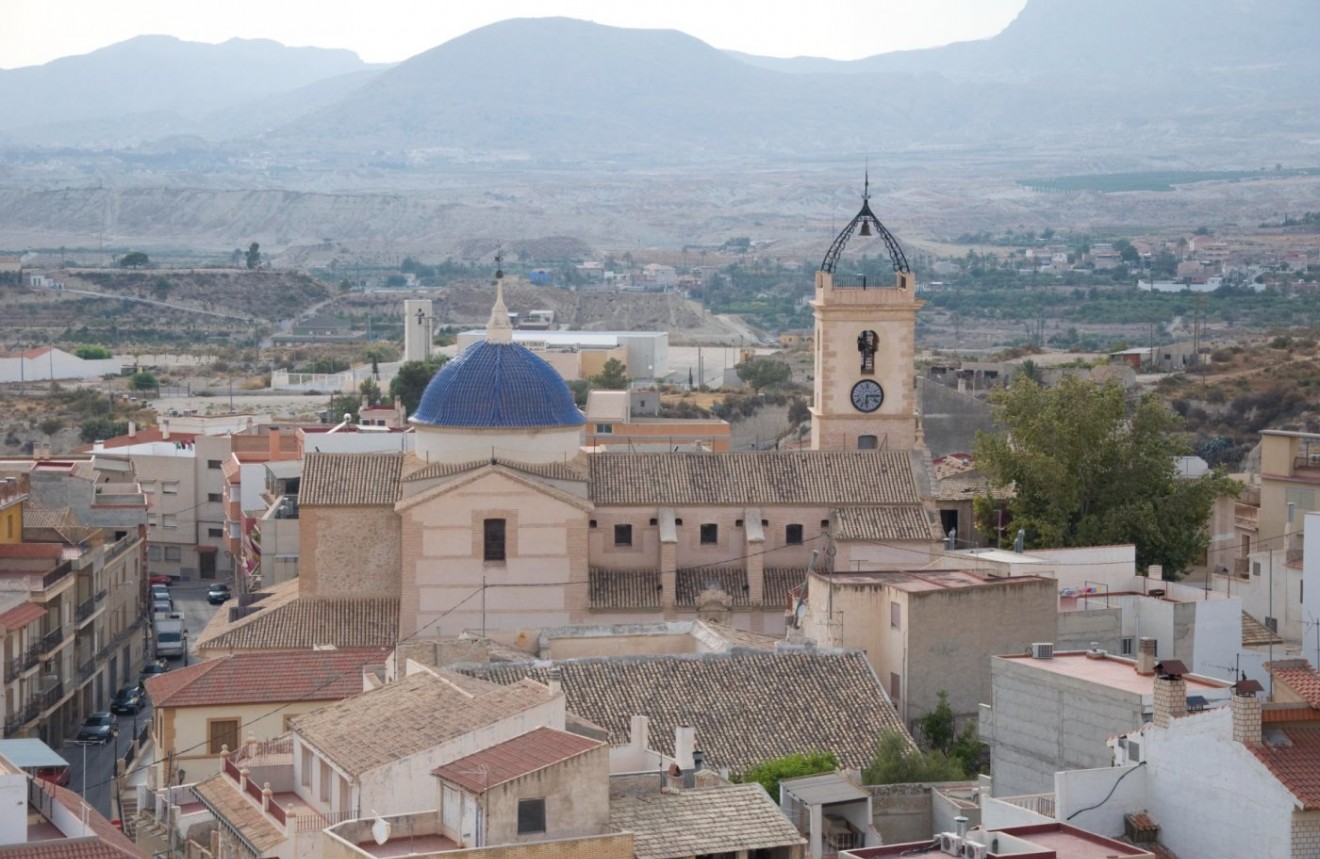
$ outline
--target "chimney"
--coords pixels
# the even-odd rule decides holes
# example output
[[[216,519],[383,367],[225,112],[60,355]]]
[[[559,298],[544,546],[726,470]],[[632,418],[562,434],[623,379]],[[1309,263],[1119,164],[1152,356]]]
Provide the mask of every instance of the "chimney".
[[[630,742],[633,748],[639,752],[645,752],[649,746],[649,717],[644,715],[633,715],[631,719],[630,736]]]
[[[1234,740],[1245,745],[1259,746],[1262,742],[1262,703],[1256,696],[1257,691],[1263,691],[1261,684],[1253,680],[1242,680],[1233,685],[1234,692],[1231,702]]]
[[[1164,581],[1164,574],[1162,565],[1149,565],[1147,568],[1147,579],[1155,581]]]
[[[1156,664],[1156,678],[1153,685],[1153,723],[1159,727],[1168,728],[1172,719],[1186,714],[1186,685],[1183,675],[1187,672],[1185,667],[1179,660],[1167,660]]]
[[[689,771],[694,768],[693,754],[695,749],[695,735],[694,728],[689,725],[679,725],[675,731],[675,761],[681,770]]]
[[[168,440],[170,437],[170,421],[167,419],[161,421],[162,440]]]
[[[1155,663],[1156,639],[1149,637],[1141,637],[1138,643],[1138,650],[1135,669],[1138,674],[1148,676],[1155,673]]]
[[[128,438],[135,438],[137,431],[136,422],[131,420],[128,422],[127,433]]]
[[[36,442],[33,446],[33,456],[37,461],[50,459],[52,449],[49,442]]]
[[[562,686],[562,674],[559,668],[553,668],[549,671],[548,680],[548,684],[552,697],[559,697],[563,695]]]

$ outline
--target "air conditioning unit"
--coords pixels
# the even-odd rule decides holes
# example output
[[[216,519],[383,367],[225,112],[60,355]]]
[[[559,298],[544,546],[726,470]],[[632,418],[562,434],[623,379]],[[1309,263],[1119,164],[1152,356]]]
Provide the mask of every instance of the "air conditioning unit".
[[[941,852],[953,856],[961,856],[962,838],[955,833],[951,832],[939,833],[938,839]]]
[[[1031,654],[1032,658],[1041,659],[1052,659],[1054,651],[1054,644],[1051,642],[1037,642],[1031,644]]]
[[[962,848],[962,856],[966,859],[985,859],[987,853],[987,849],[986,845],[974,842],[968,841],[963,843]]]

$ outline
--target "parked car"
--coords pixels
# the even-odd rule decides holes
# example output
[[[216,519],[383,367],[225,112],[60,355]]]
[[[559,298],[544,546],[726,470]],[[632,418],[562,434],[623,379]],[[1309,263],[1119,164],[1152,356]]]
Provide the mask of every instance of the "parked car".
[[[140,684],[121,688],[116,692],[111,705],[111,712],[115,714],[138,714],[144,702],[145,693]]]
[[[156,675],[164,673],[168,670],[168,664],[164,658],[150,661],[144,666],[139,675],[138,682],[140,686],[146,678]]]
[[[173,583],[172,577],[162,574],[151,574],[148,578],[148,583],[153,586],[158,586],[167,587]]]
[[[175,610],[171,599],[155,597],[152,602],[152,614],[170,614]]]
[[[169,589],[164,585],[156,584],[152,584],[150,588],[151,594],[153,599],[172,599],[172,595]]]
[[[92,714],[85,719],[76,737],[76,742],[93,742],[103,744],[110,742],[117,729],[118,721],[115,715],[107,711],[100,711]]]
[[[232,597],[230,586],[226,584],[213,584],[208,587],[207,596],[208,603],[218,605],[222,604]]]

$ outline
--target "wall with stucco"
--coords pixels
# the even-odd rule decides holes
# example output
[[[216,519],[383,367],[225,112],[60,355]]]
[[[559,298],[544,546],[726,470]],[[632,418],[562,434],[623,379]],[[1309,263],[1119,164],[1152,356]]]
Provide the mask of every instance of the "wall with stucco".
[[[534,841],[600,831],[609,822],[609,785],[608,746],[603,746],[561,763],[529,774],[496,787],[486,794],[487,844],[499,844]],[[518,834],[518,804],[521,799],[545,799],[546,832],[523,835]]]
[[[399,518],[390,506],[319,507],[303,505],[299,513],[299,567],[300,589],[303,595],[321,597],[363,596],[368,597],[400,597],[401,529]]]

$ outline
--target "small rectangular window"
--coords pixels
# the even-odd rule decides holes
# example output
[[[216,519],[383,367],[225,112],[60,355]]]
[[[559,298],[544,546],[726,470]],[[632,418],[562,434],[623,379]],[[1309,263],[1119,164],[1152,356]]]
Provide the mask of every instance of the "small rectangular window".
[[[169,529],[177,528],[178,526],[176,514],[165,513],[167,514],[162,514],[161,523],[162,527]]]
[[[900,629],[902,612],[900,603],[896,601],[890,601],[890,618],[891,628],[896,629]]]
[[[223,745],[230,751],[236,751],[238,742],[239,721],[236,719],[208,720],[208,754],[217,755],[221,753]]]
[[[901,699],[901,678],[899,674],[890,672],[890,680],[889,689],[891,701],[896,702]]]
[[[631,524],[616,524],[614,527],[614,546],[632,546],[632,528]]]
[[[167,495],[177,495],[179,491],[179,481],[162,481],[161,486],[162,494]]]
[[[207,465],[208,469],[217,470],[221,469],[222,465],[221,460],[208,460]]]
[[[878,449],[878,438],[874,435],[862,435],[858,437],[858,450],[874,450]]]
[[[502,518],[484,519],[483,536],[483,544],[484,548],[483,557],[485,562],[502,562],[506,560],[506,520]]]
[[[718,525],[715,523],[705,523],[700,526],[700,544],[705,545],[714,545],[718,543]]]
[[[798,545],[803,543],[803,525],[799,524],[787,524],[785,532],[785,543],[791,545]]]
[[[148,547],[148,561],[157,561],[161,560],[161,546],[157,545],[152,545]]]
[[[597,423],[596,426],[596,434],[612,434],[612,424]]]
[[[208,527],[208,537],[213,538],[222,538],[224,534],[223,528]]]
[[[545,799],[524,799],[518,801],[518,834],[525,834],[544,833],[546,829]]]
[[[589,528],[597,528],[598,523],[594,518],[589,521]]]
[[[177,546],[164,546],[164,560],[167,562],[177,562],[181,561],[181,548]]]
[[[826,519],[822,519],[820,522],[820,527],[825,530],[828,530],[830,526],[830,520]]]
[[[223,502],[223,495],[220,493],[207,493],[207,501],[213,503],[219,503]]]

